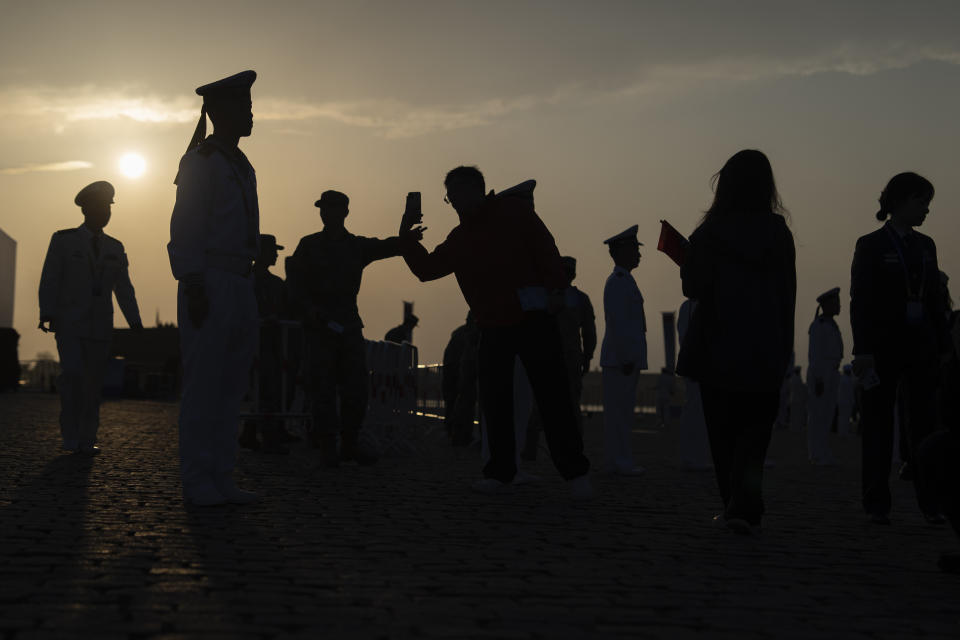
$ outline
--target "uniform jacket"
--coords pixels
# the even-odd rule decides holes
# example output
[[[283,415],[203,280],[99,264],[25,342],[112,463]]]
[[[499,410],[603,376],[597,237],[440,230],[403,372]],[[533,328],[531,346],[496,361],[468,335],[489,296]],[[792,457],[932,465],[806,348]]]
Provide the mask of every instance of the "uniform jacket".
[[[607,280],[604,289],[605,332],[602,344],[600,362],[601,366],[616,367],[632,363],[639,369],[648,369],[647,356],[646,325],[643,304],[643,298],[634,279],[628,270],[617,266]]]
[[[840,330],[835,321],[831,318],[821,315],[812,322],[809,329],[808,360],[810,370],[837,371],[843,358],[843,344]]]
[[[315,307],[322,317],[321,325],[334,321],[345,329],[359,329],[364,327],[359,315],[357,303],[364,268],[375,261],[400,255],[400,240],[395,237],[382,239],[359,236],[347,232],[337,239],[324,230],[304,237],[300,241],[293,255],[287,262],[287,284],[297,306],[304,310]]]
[[[681,348],[680,362],[697,362],[694,379],[723,388],[741,391],[778,391],[793,351],[796,286],[795,253],[793,237],[782,216],[773,214],[722,216],[707,219],[691,236],[687,255],[681,274],[684,295],[698,302]]]
[[[422,281],[434,280],[454,273],[462,292],[480,327],[517,325],[523,321],[524,313],[519,291],[531,287],[559,291],[566,283],[560,255],[552,235],[534,210],[529,200],[517,197],[489,195],[479,211],[463,219],[433,251],[429,252],[417,241],[404,249],[404,258],[411,271]]]
[[[244,154],[238,149],[229,147],[214,136],[209,136],[205,141],[182,157],[177,178],[177,193],[170,226],[170,241],[167,246],[173,276],[179,280],[189,275],[201,276],[209,266],[239,272],[259,255],[259,214],[255,171]]]
[[[40,316],[54,318],[53,327],[57,334],[97,340],[110,340],[113,327],[113,296],[114,292],[126,321],[132,326],[140,324],[141,320],[133,286],[129,278],[127,257],[121,242],[103,233],[99,234],[99,257],[95,256],[93,245],[94,233],[82,225],[77,228],[61,230],[53,234],[44,262],[39,289]]]
[[[946,325],[943,301],[938,294],[939,270],[935,243],[930,237],[915,231],[911,232],[910,248],[906,248],[911,277],[911,288],[918,292],[922,288],[923,319],[918,326],[909,326],[906,317],[908,295],[907,288],[908,280],[893,237],[897,233],[889,222],[877,230],[858,239],[852,265],[850,315],[854,341],[853,355],[870,355],[899,360],[905,358],[935,359],[942,345],[946,343]]]

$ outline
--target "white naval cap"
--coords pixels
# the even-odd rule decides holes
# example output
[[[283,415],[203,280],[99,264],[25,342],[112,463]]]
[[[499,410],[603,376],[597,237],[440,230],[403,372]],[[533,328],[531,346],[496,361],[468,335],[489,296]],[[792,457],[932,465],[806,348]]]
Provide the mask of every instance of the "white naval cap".
[[[827,299],[834,297],[839,297],[840,287],[835,287],[819,295],[816,299],[817,302],[820,303]]]
[[[639,246],[643,246],[643,244],[637,241],[638,225],[635,224],[629,228],[603,241],[604,244],[611,245],[618,244],[622,242],[636,242]]]

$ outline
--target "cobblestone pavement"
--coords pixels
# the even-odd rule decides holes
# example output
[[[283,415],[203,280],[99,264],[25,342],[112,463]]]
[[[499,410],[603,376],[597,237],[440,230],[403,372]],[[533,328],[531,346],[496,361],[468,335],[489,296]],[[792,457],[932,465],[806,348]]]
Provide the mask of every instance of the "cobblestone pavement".
[[[376,466],[320,470],[314,453],[301,444],[287,457],[242,452],[239,465],[240,485],[259,491],[264,499],[252,506],[186,510],[179,495],[175,404],[126,401],[106,403],[102,409],[101,456],[89,460],[58,451],[57,401],[54,396],[0,394],[0,637],[5,639],[60,638],[525,638],[960,638],[960,579],[937,571],[938,552],[960,548],[948,528],[926,525],[915,510],[910,485],[896,480],[894,524],[890,527],[868,526],[859,508],[857,439],[831,441],[843,465],[823,470],[806,464],[801,434],[776,432],[766,482],[768,513],[762,535],[747,539],[710,526],[718,504],[712,474],[678,469],[673,430],[637,429],[634,449],[649,472],[645,478],[617,479],[594,473],[597,500],[577,507],[545,455],[530,467],[543,481],[502,497],[472,495],[468,485],[479,473],[476,451],[449,449],[441,432],[422,437],[420,454],[389,455]],[[588,424],[588,450],[599,460],[599,420]]]

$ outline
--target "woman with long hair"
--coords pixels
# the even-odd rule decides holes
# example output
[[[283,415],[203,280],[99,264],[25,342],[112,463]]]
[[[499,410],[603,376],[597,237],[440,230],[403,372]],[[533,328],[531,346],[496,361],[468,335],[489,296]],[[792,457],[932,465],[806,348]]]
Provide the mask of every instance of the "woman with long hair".
[[[899,401],[899,413],[907,444],[908,465],[914,472],[916,494],[921,511],[929,522],[943,522],[935,501],[918,472],[915,453],[920,442],[935,429],[935,396],[940,354],[947,342],[945,303],[940,291],[936,246],[931,238],[915,230],[926,218],[935,189],[928,180],[914,173],[906,172],[892,177],[881,194],[877,219],[885,223],[882,227],[858,239],[852,265],[850,314],[854,340],[854,371],[862,381],[862,496],[864,508],[871,522],[888,525],[891,506],[889,479],[893,440],[894,411]]]
[[[681,270],[684,295],[699,301],[681,348],[677,372],[700,383],[704,414],[718,483],[724,509],[716,519],[737,533],[748,534],[759,531],[764,508],[761,493],[764,460],[778,410],[780,386],[793,350],[796,281],[794,241],[786,222],[769,159],[759,150],[742,150],[731,157],[714,177],[714,201],[691,238],[686,260]]]

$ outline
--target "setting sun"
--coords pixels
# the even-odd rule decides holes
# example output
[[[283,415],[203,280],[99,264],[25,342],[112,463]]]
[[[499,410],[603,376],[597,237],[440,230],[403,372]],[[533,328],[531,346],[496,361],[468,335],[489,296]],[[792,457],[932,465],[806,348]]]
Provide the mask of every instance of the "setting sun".
[[[146,161],[141,155],[134,153],[127,153],[120,158],[118,163],[121,173],[125,176],[131,178],[138,178],[144,174],[146,167]]]

